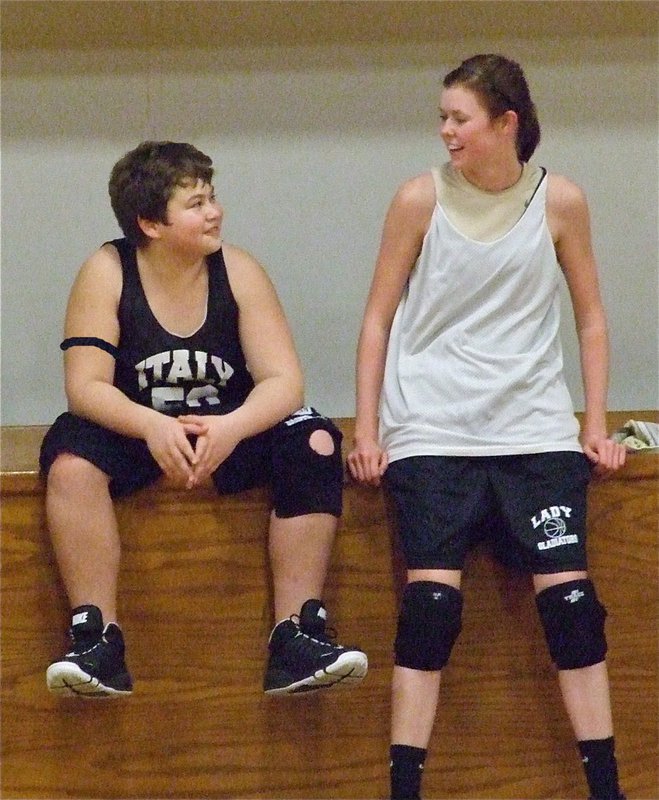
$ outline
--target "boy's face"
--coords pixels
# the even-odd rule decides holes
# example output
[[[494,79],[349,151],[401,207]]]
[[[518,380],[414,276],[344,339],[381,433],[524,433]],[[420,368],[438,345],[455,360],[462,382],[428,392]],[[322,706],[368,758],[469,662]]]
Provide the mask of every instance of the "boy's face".
[[[167,224],[159,223],[157,237],[182,255],[195,257],[208,255],[218,250],[221,245],[221,227],[223,211],[216,199],[213,186],[200,180],[195,183],[190,182],[176,187],[168,202],[167,209]]]

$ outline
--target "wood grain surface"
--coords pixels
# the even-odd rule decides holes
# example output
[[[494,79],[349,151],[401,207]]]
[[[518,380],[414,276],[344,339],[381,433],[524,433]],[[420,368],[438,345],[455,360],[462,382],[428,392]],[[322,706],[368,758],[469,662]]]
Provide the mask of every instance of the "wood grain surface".
[[[42,429],[2,430],[1,693],[2,798],[386,798],[388,790],[389,687],[401,565],[382,493],[347,483],[344,514],[324,598],[343,643],[359,643],[369,654],[370,673],[360,688],[287,698],[268,698],[260,691],[271,621],[271,596],[266,555],[268,492],[257,490],[219,499],[206,489],[190,494],[155,486],[117,504],[123,547],[119,612],[136,690],[131,698],[113,702],[57,699],[45,690],[45,668],[66,647],[67,605],[50,550],[43,509],[43,489],[34,468]],[[464,578],[465,607],[463,631],[444,674],[441,699],[424,781],[425,798],[585,798],[588,791],[536,615],[530,581],[501,565],[482,549],[470,556]],[[608,612],[609,664],[621,777],[628,798],[658,798],[657,499],[659,456],[638,454],[616,478],[592,484],[590,500],[590,568]],[[648,412],[619,412],[612,425],[631,417],[649,419]],[[353,421],[340,420],[349,447]]]

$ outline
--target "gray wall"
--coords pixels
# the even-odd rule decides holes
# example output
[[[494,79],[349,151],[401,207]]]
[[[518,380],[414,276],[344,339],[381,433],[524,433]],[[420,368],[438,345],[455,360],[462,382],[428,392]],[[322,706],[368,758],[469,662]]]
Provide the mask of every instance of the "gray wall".
[[[116,159],[146,137],[190,141],[214,157],[218,195],[225,208],[225,237],[252,251],[271,274],[289,315],[307,375],[308,400],[333,416],[354,415],[354,351],[385,210],[399,182],[445,159],[436,131],[439,88],[443,74],[473,52],[499,51],[519,60],[525,68],[540,115],[543,137],[536,161],[579,182],[587,192],[612,340],[611,409],[658,408],[657,349],[657,5],[631,2],[390,2],[237,3],[121,2],[2,2],[2,424],[45,424],[65,407],[59,345],[66,299],[79,263],[103,241],[119,233],[107,200],[107,175]],[[577,408],[583,408],[572,314],[566,301],[563,326],[568,379]]]

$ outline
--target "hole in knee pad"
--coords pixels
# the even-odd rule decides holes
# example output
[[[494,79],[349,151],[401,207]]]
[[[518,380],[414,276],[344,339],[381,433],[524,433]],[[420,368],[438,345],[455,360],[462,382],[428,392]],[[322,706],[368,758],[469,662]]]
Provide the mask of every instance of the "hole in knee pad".
[[[309,444],[312,450],[318,454],[324,456],[329,456],[333,454],[335,450],[334,442],[329,432],[322,430],[315,430],[309,438]]]

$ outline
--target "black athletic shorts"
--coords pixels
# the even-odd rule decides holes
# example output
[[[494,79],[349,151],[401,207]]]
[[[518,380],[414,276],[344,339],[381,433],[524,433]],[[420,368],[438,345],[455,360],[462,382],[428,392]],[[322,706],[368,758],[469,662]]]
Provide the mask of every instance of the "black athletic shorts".
[[[460,457],[426,456],[406,458],[390,464],[385,475],[385,484],[396,510],[399,533],[408,569],[463,569],[466,553],[478,542],[489,539],[501,559],[538,575],[586,569],[586,499],[591,470],[588,460],[582,453],[562,451],[535,454],[488,457]]]
[[[338,517],[342,511],[343,471],[341,453],[342,434],[330,419],[322,416],[313,408],[305,407],[267,431],[242,441],[212,475],[213,482],[219,494],[229,494],[264,485],[271,485],[275,514],[282,519],[312,513],[328,513]],[[143,440],[126,437],[67,412],[58,417],[47,433],[42,444],[40,458],[41,471],[46,476],[57,455],[63,452],[72,453],[92,463],[110,477],[110,494],[115,498],[127,495],[154,482],[163,474]],[[326,430],[335,442],[333,455],[321,455],[311,448],[309,440],[315,430]]]

